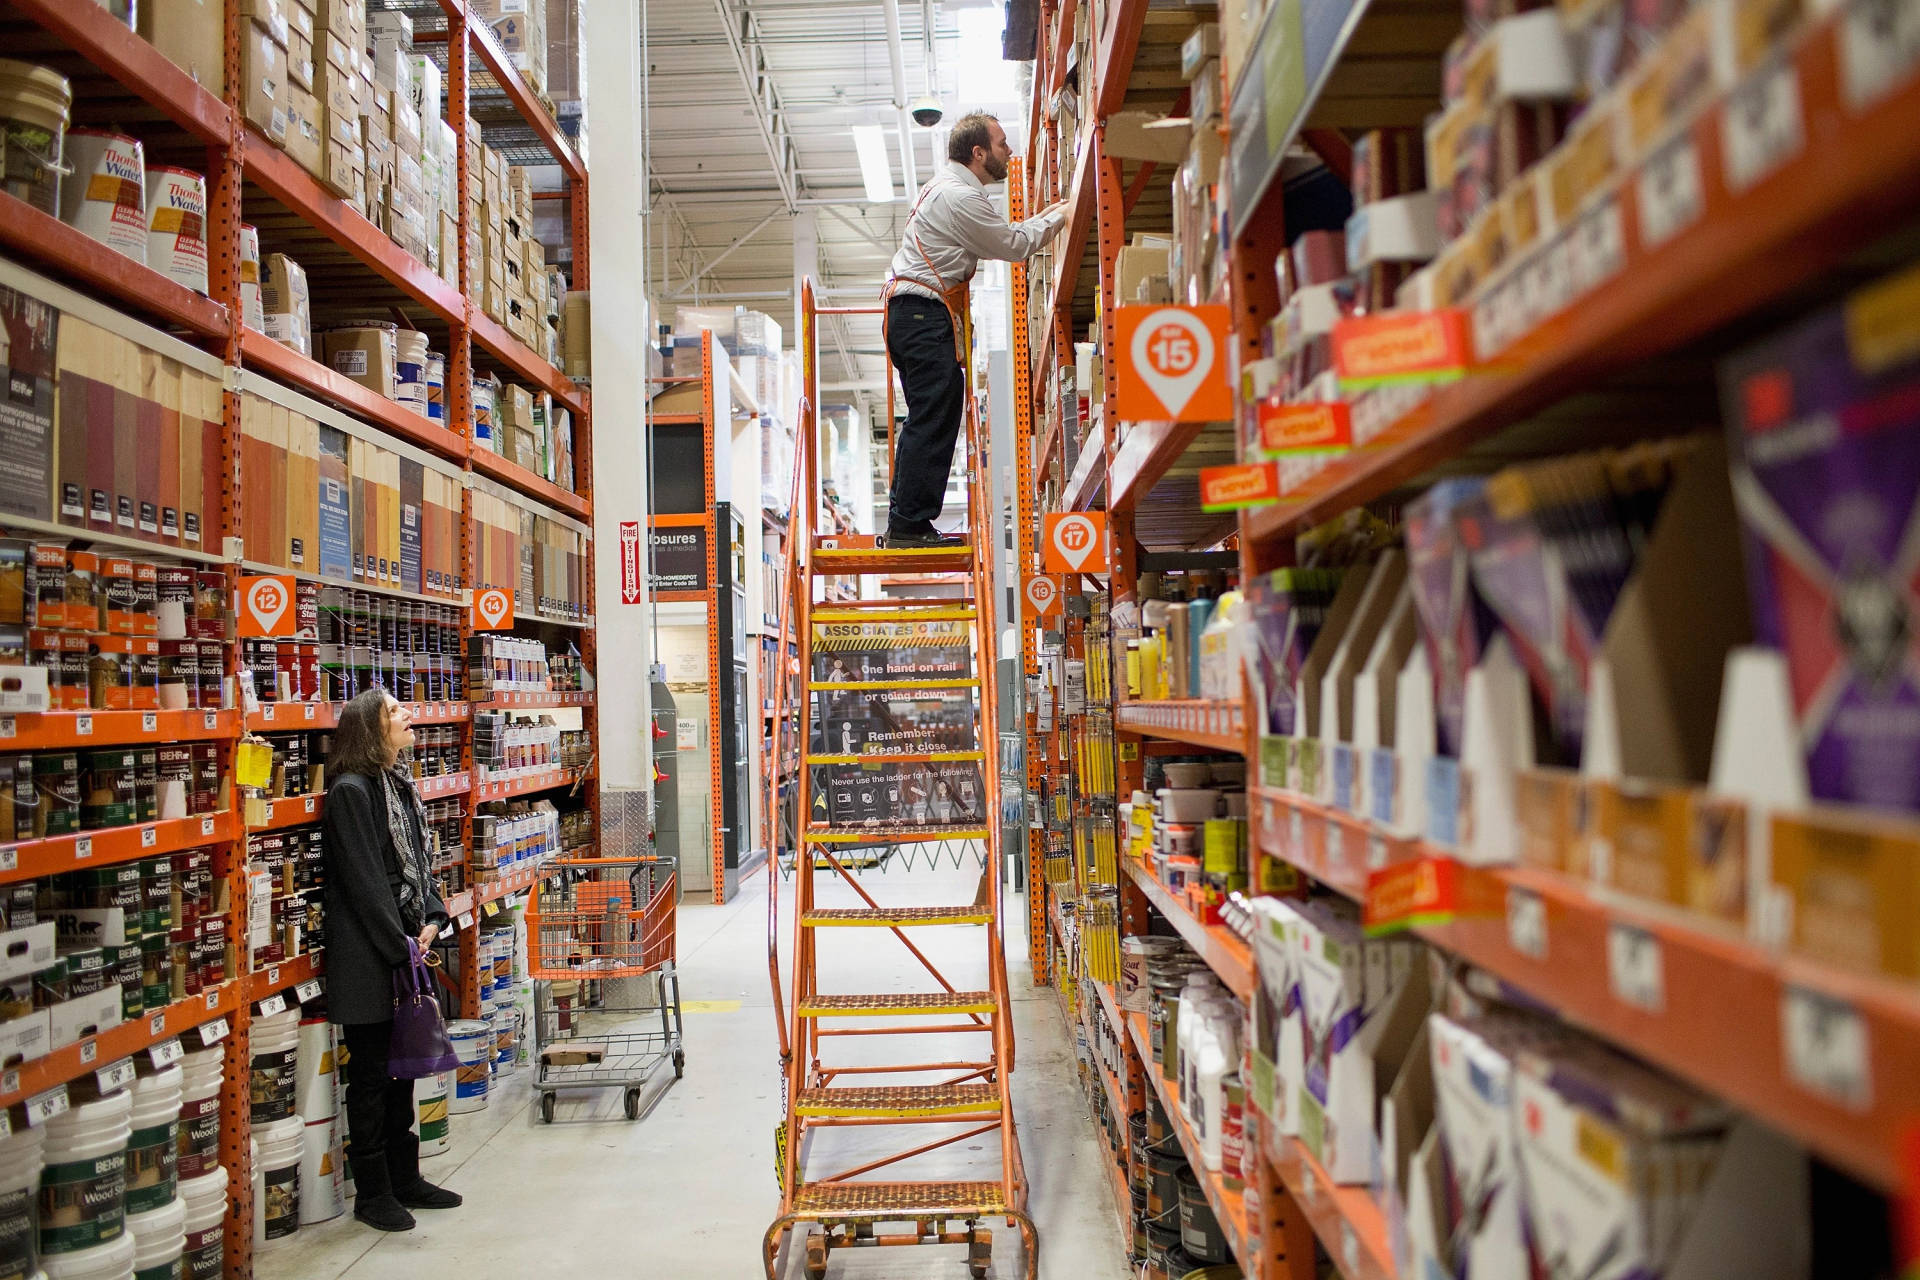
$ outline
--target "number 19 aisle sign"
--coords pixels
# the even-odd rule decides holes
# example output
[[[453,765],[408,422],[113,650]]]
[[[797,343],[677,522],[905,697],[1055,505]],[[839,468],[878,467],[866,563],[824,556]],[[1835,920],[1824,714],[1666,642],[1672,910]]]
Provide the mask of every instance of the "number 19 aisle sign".
[[[1227,369],[1229,314],[1225,305],[1126,305],[1115,310],[1117,349],[1116,412],[1123,421],[1223,422],[1233,416]]]

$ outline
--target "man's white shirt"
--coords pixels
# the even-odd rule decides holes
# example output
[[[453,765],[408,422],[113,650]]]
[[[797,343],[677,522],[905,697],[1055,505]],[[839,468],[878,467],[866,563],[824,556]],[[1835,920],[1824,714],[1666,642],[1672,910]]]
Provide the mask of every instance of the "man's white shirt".
[[[890,264],[890,277],[899,282],[896,290],[939,299],[942,288],[951,289],[972,278],[981,259],[1025,261],[1048,241],[1063,215],[1045,214],[1016,224],[1005,221],[980,178],[967,167],[949,160],[923,190],[916,212],[908,219],[901,246]]]

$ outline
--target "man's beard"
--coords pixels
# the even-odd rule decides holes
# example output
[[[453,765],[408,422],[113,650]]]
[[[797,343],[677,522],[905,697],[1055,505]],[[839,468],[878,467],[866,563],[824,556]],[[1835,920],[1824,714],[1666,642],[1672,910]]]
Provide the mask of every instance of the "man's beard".
[[[1005,181],[1008,171],[1006,163],[1000,161],[994,157],[990,156],[985,160],[985,165],[989,178],[995,182]]]

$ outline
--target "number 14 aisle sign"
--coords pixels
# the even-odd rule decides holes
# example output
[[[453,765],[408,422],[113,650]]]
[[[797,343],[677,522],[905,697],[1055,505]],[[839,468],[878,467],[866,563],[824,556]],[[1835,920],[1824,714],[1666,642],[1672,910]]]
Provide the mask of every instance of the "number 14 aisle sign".
[[[1117,351],[1116,412],[1125,421],[1209,422],[1230,420],[1233,415],[1227,368],[1229,313],[1225,305],[1126,305],[1115,310]]]

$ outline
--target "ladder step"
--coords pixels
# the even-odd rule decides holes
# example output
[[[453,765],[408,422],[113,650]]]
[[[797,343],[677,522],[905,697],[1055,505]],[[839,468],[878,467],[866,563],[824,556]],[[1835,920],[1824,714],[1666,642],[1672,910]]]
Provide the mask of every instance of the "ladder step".
[[[978,614],[971,602],[953,601],[937,604],[910,605],[906,604],[859,608],[818,607],[808,615],[812,623],[855,623],[874,622],[891,623],[925,621],[962,621],[974,619]]]
[[[992,921],[992,912],[987,906],[935,906],[811,909],[803,915],[801,923],[809,927],[889,927],[987,924]]]
[[[823,829],[810,829],[802,836],[807,843],[822,844],[840,843],[853,844],[905,844],[987,839],[990,832],[983,826],[936,826],[897,824],[876,824],[868,826],[847,826]]]
[[[984,750],[975,750],[908,753],[828,754],[808,754],[805,762],[810,765],[842,765],[984,761]]]
[[[902,548],[881,549],[872,547],[814,548],[811,554],[810,569],[812,576],[837,576],[859,574],[966,573],[972,569],[972,548],[968,545],[954,547]]]
[[[849,681],[809,681],[806,688],[813,692],[954,690],[978,688],[982,684],[978,677],[964,678],[929,677],[917,679]]]
[[[983,1014],[996,1012],[995,999],[990,991],[814,995],[803,998],[799,1004],[799,1016],[810,1019],[869,1016],[906,1017],[958,1014]]]
[[[999,1216],[1008,1210],[1007,1192],[1000,1182],[973,1182],[836,1182],[805,1185],[795,1192],[794,1214],[813,1219],[863,1219],[877,1221],[909,1220],[922,1216],[964,1218]]]
[[[898,1118],[972,1116],[987,1117],[1000,1113],[999,1088],[984,1083],[922,1086],[886,1086],[803,1089],[797,1098],[796,1111],[800,1116]]]

